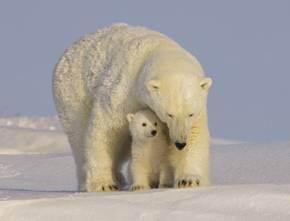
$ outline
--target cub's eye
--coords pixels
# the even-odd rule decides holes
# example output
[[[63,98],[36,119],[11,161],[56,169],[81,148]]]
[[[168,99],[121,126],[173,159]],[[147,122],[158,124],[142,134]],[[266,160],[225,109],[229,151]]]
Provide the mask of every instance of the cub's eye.
[[[142,123],[142,126],[145,127],[146,125],[146,123]]]
[[[157,126],[157,122],[155,122],[154,125]]]
[[[173,115],[171,114],[166,114],[171,118],[173,118]]]
[[[189,117],[193,117],[194,116],[193,112],[192,114],[189,114]]]

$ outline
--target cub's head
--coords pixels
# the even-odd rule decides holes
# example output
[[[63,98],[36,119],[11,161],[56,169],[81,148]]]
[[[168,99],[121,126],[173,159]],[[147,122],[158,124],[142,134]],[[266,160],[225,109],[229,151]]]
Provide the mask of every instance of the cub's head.
[[[148,139],[153,139],[159,136],[164,133],[163,129],[164,131],[163,125],[156,115],[151,111],[146,109],[147,110],[142,110],[135,113],[136,114],[130,113],[127,115],[127,119],[129,123],[129,128],[132,136],[134,140],[144,141]]]

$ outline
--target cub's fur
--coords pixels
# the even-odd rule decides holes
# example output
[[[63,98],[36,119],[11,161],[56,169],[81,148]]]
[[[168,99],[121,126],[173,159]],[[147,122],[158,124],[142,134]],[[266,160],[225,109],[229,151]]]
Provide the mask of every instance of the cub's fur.
[[[165,131],[165,126],[151,110],[143,110],[133,114],[128,114],[127,118],[129,122],[129,126],[132,137],[132,157],[130,167],[132,182],[131,191],[146,189],[152,187],[169,187],[173,185],[173,178],[172,171],[170,167],[168,159],[169,147],[168,136]]]

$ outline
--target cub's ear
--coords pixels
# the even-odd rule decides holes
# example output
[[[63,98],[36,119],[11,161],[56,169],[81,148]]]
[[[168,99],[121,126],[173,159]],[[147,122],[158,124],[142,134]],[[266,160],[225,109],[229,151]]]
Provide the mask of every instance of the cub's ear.
[[[212,83],[212,79],[208,77],[206,77],[202,79],[200,83],[201,88],[205,90],[209,90],[210,86],[211,88]]]
[[[131,122],[134,118],[134,114],[130,113],[128,115],[127,113],[127,118],[128,122]]]
[[[148,85],[146,85],[148,90],[151,91],[155,91],[159,89],[160,88],[160,84],[159,80],[151,80],[146,84]]]

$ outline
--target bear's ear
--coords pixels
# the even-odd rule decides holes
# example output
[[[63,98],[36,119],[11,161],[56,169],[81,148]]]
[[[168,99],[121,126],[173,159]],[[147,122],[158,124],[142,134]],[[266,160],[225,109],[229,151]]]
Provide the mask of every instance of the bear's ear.
[[[201,88],[205,90],[207,90],[211,87],[212,83],[212,79],[208,77],[206,77],[202,79],[200,83]]]
[[[128,115],[127,113],[127,118],[128,122],[131,122],[134,118],[134,114],[130,113]]]
[[[147,89],[150,91],[155,91],[159,89],[160,87],[160,82],[157,80],[150,80],[147,84]]]

